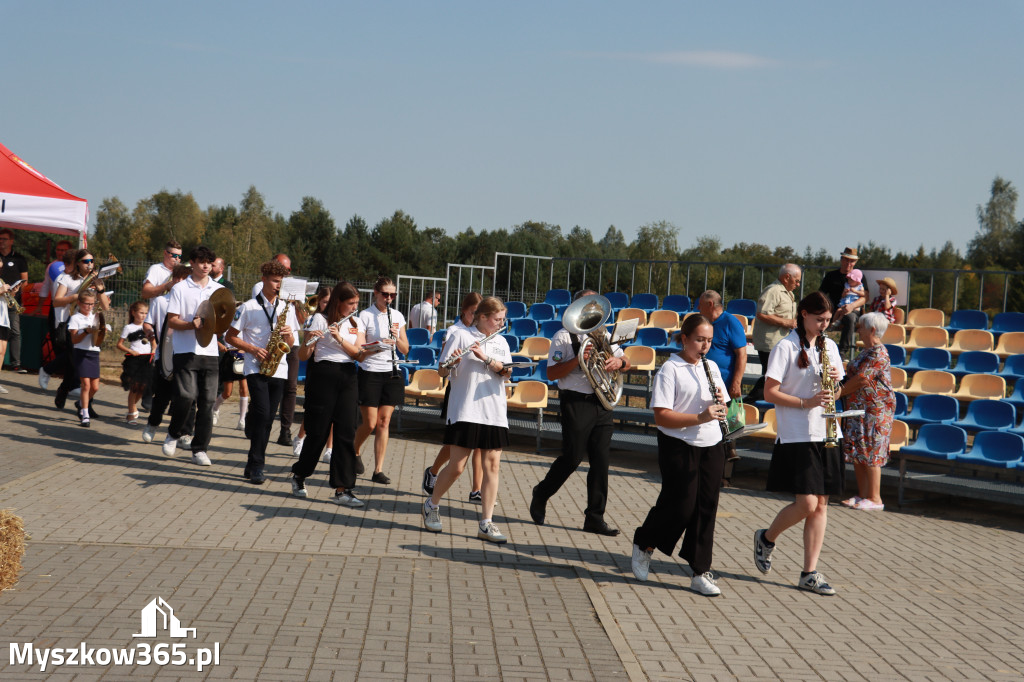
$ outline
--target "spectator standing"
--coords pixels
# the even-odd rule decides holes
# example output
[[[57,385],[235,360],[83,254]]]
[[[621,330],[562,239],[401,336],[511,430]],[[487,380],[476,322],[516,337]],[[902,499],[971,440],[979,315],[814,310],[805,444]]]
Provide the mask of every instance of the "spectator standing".
[[[834,327],[838,327],[840,333],[839,350],[841,355],[846,356],[855,346],[855,334],[859,308],[867,302],[864,296],[842,306],[840,302],[848,285],[848,277],[855,268],[859,257],[856,248],[846,247],[840,257],[839,269],[829,272],[823,277],[819,290],[829,298],[834,313],[832,317]]]
[[[14,234],[12,230],[5,228],[0,230],[0,258],[2,258],[2,268],[0,268],[0,278],[6,285],[12,285],[21,280],[23,288],[27,283],[28,271],[26,258],[14,250]],[[20,316],[12,308],[9,312],[9,320],[10,328],[9,337],[10,369],[22,374],[27,373],[25,369],[21,367],[21,353]],[[13,294],[15,301],[21,303],[21,295],[20,290]]]
[[[425,328],[432,336],[437,328],[437,307],[440,305],[441,297],[439,292],[434,291],[420,303],[414,305],[410,312],[410,328]]]
[[[227,279],[225,272],[226,270],[226,264],[223,258],[219,257],[215,259],[211,273],[211,277],[215,283],[219,284],[234,293],[233,283]]]
[[[757,310],[753,324],[752,341],[761,365],[761,376],[765,375],[769,355],[771,351],[797,324],[796,316],[797,302],[793,292],[800,285],[802,276],[800,267],[788,262],[780,268],[778,280],[768,285],[761,293],[757,302]]]

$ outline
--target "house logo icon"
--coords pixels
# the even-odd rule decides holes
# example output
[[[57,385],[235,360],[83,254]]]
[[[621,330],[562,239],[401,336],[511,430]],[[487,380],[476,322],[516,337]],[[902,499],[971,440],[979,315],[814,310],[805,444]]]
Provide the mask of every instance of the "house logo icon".
[[[132,635],[136,638],[155,638],[159,629],[166,631],[169,637],[188,637],[190,632],[192,637],[196,638],[196,628],[182,628],[179,620],[174,614],[173,609],[163,598],[158,596],[146,605],[141,611],[141,633]]]

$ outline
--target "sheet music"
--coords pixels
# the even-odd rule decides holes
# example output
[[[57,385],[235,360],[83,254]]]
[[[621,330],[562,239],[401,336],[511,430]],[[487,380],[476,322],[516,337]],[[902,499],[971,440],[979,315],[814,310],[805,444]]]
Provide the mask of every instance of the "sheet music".
[[[104,278],[109,277],[115,274],[120,266],[120,263],[111,263],[113,264],[106,265],[101,268],[98,273],[98,278]]]
[[[316,294],[319,288],[319,282],[315,281],[307,281],[305,287],[305,296],[307,297]]]
[[[635,338],[639,324],[639,319],[632,319],[620,321],[615,323],[611,336],[611,343],[618,344],[624,341]]]
[[[280,297],[285,300],[305,300],[306,288],[306,280],[302,278],[292,277],[283,277],[280,293]]]

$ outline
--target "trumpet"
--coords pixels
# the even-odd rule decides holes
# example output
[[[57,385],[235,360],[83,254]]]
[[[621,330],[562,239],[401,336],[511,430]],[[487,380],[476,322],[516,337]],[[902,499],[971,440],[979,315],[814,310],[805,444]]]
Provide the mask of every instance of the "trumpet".
[[[487,335],[480,340],[464,348],[454,352],[452,355],[439,365],[439,369],[449,369],[455,366],[461,360],[463,356],[470,352],[472,347],[479,344],[481,346],[491,339],[501,334],[505,331],[505,324],[501,328]]]
[[[341,319],[336,322],[332,323],[328,326],[327,333],[330,333],[332,330],[340,328],[344,323],[356,315],[358,311],[350,314]],[[322,337],[314,336],[305,342],[304,346],[308,347],[316,343]]]

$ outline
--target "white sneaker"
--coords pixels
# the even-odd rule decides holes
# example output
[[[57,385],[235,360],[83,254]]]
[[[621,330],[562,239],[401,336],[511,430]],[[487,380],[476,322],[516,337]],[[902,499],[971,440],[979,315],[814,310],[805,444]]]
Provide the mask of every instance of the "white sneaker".
[[[330,463],[332,456],[332,448],[326,448],[320,460],[324,463]]]
[[[653,552],[648,552],[640,548],[637,544],[633,544],[631,565],[634,576],[641,581],[645,581],[648,579],[650,564],[652,558]]]
[[[832,596],[837,592],[827,582],[824,576],[816,571],[813,571],[806,576],[800,579],[798,585],[800,589],[811,591],[819,595]]]
[[[425,501],[423,507],[423,513],[424,525],[426,529],[432,532],[438,533],[442,532],[442,524],[439,513],[439,506],[428,510],[427,501]]]
[[[38,383],[42,390],[47,390],[48,386],[51,376],[43,368],[39,368]]]
[[[302,448],[305,437],[296,437],[293,441],[293,452],[294,456],[298,457],[301,453]]]
[[[174,456],[178,443],[178,439],[173,438],[169,435],[165,437],[164,442],[162,446],[162,451],[164,455],[169,457]]]
[[[0,394],[8,394],[9,392],[10,391],[6,388],[2,386],[0,386]]]
[[[209,466],[212,464],[206,452],[202,451],[192,453],[192,463],[201,466]]]
[[[244,430],[246,425],[245,418],[243,415],[241,418],[240,416],[238,423],[236,427],[237,430]]]
[[[212,425],[216,427],[219,423],[219,410],[214,410],[212,413]]]
[[[354,490],[351,490],[339,493],[336,492],[332,498],[332,501],[337,504],[351,508],[360,508],[364,506],[364,502],[358,499],[355,495]]]
[[[144,428],[142,434],[142,440],[146,443],[150,443],[153,441],[155,434],[155,428],[147,424]]]
[[[691,589],[705,596],[719,596],[722,592],[717,585],[713,574],[709,571],[702,574],[694,576],[691,581]]]
[[[498,544],[503,544],[507,542],[507,537],[499,531],[496,525],[492,522],[488,522],[485,526],[480,527],[478,531],[478,538],[481,539]]]
[[[293,495],[305,498],[308,494],[304,484],[304,479],[293,474],[290,480],[292,488]]]
[[[186,448],[190,446],[193,440],[193,436],[189,434],[183,434],[178,440],[181,447]]]

